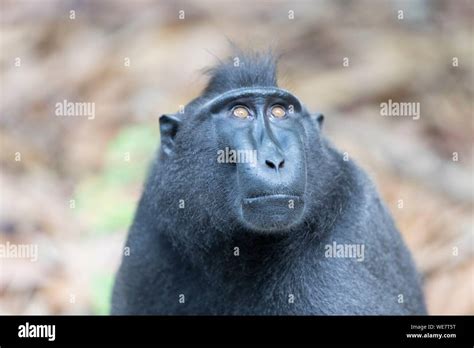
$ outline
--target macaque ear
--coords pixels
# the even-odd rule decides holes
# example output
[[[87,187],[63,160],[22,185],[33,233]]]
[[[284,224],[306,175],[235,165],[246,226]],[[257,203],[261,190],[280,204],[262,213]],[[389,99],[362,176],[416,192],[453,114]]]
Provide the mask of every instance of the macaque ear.
[[[319,128],[323,128],[322,127],[324,120],[324,115],[321,113],[313,113],[315,114],[311,114],[311,116],[318,124]]]
[[[160,126],[161,146],[162,152],[166,155],[171,155],[174,151],[174,139],[177,133],[180,126],[181,122],[178,118],[172,115],[165,115],[160,116],[159,121]]]

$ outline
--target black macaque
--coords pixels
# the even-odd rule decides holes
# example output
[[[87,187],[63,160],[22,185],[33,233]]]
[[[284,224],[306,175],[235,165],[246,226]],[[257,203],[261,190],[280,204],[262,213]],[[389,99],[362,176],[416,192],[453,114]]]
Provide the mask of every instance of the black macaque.
[[[310,113],[298,98],[277,86],[275,58],[270,54],[251,53],[240,57],[239,67],[230,59],[209,70],[210,80],[202,95],[190,102],[182,113],[160,117],[161,147],[151,167],[126,245],[131,253],[123,257],[113,291],[112,314],[233,315],[426,314],[419,278],[410,255],[392,219],[369,178],[353,161],[345,159],[322,134],[323,115]]]

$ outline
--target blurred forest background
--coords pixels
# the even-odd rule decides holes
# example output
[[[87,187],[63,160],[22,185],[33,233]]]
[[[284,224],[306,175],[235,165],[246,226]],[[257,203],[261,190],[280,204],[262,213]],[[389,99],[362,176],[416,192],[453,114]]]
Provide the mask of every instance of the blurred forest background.
[[[175,111],[198,94],[207,81],[201,71],[231,53],[229,39],[246,48],[258,49],[275,48],[281,55],[279,84],[297,94],[311,110],[326,114],[325,132],[341,151],[345,151],[371,174],[394,217],[422,274],[430,314],[474,314],[473,179],[473,0],[369,1],[131,1],[1,1],[0,68],[1,73],[0,140],[0,243],[31,243],[39,245],[39,261],[0,258],[0,314],[58,314],[107,313],[113,278],[149,163],[159,143],[158,116]],[[379,104],[388,100],[421,103],[421,119],[381,116]],[[55,104],[64,100],[95,103],[95,118],[55,116]]]

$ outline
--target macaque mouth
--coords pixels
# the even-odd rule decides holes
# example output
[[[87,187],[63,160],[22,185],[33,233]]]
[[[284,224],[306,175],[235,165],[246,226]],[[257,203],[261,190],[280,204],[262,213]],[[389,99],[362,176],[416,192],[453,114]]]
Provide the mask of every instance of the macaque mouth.
[[[249,204],[251,205],[255,203],[266,203],[270,205],[274,204],[283,203],[287,203],[285,204],[290,205],[293,203],[302,201],[302,198],[300,196],[281,194],[275,194],[273,195],[264,195],[248,198],[244,198],[243,200],[243,204]]]
[[[278,230],[282,230],[287,228],[299,221],[302,216],[304,209],[304,201],[301,196],[281,194],[276,194],[272,195],[266,195],[242,199],[241,211],[243,222],[252,229],[264,231]]]

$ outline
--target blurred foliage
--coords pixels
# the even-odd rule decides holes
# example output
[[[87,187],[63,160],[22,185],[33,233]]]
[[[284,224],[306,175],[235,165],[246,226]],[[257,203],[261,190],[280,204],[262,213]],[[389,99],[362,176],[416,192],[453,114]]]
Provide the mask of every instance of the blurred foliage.
[[[131,190],[144,180],[149,163],[158,145],[159,139],[157,130],[146,125],[125,126],[115,138],[111,141],[105,154],[104,167],[98,174],[86,178],[77,186],[76,197],[77,212],[82,216],[90,220],[90,226],[94,233],[106,233],[128,228],[132,221],[136,203],[134,195],[129,194]]]
[[[94,274],[91,284],[92,296],[92,306],[93,314],[105,315],[110,313],[110,307],[111,297],[114,280],[113,274],[107,273],[101,273],[99,274]]]

